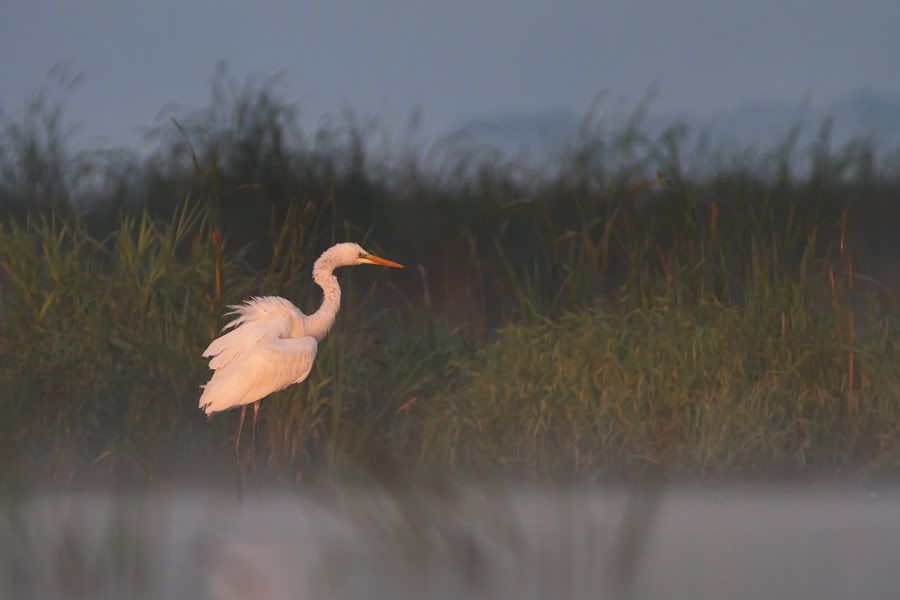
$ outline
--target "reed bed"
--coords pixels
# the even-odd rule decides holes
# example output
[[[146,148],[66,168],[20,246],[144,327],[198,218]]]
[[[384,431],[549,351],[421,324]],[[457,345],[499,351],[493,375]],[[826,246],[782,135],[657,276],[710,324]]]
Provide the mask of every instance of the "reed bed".
[[[550,172],[449,147],[436,148],[423,163],[413,152],[382,160],[358,120],[309,134],[298,128],[290,108],[265,87],[220,94],[210,107],[160,128],[158,149],[142,162],[125,154],[72,154],[60,138],[58,118],[7,124],[0,146],[0,197],[5,214],[0,231],[0,464],[5,474],[26,473],[63,481],[92,477],[129,477],[204,466],[211,473],[228,472],[234,418],[227,414],[206,423],[196,407],[199,386],[209,374],[199,354],[222,325],[225,307],[253,294],[279,293],[311,311],[320,298],[309,277],[312,260],[332,242],[351,239],[410,266],[400,274],[353,268],[340,274],[345,300],[335,329],[323,344],[308,381],[265,401],[258,455],[272,475],[293,479],[343,465],[518,471],[531,474],[593,477],[623,469],[667,468],[692,473],[804,472],[895,473],[900,460],[900,418],[895,267],[900,255],[892,240],[900,180],[865,143],[834,149],[826,135],[804,152],[788,146],[698,175],[688,168],[679,128],[653,139],[633,120],[615,131],[591,116]]]

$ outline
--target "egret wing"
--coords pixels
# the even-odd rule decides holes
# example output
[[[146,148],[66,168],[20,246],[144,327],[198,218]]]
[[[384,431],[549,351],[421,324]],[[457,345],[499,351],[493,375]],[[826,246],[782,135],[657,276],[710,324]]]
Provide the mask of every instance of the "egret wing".
[[[200,401],[200,407],[204,409],[207,415],[254,402],[272,393],[304,380],[308,375],[313,365],[317,351],[317,343],[314,337],[303,337],[299,338],[267,338],[260,340],[250,349],[224,367],[217,369],[211,379],[205,386]]]
[[[252,297],[242,304],[230,306],[233,310],[228,314],[237,316],[224,327],[222,331],[231,330],[214,340],[203,353],[203,357],[213,357],[209,365],[211,369],[218,369],[226,366],[239,358],[254,347],[262,340],[273,338],[283,338],[291,336],[292,323],[302,317],[302,313],[288,300],[276,296]]]
[[[203,353],[202,357],[212,357],[209,364],[210,368],[215,370],[225,367],[238,360],[263,340],[276,339],[287,334],[290,329],[290,322],[286,319],[271,319],[246,322],[212,341]]]

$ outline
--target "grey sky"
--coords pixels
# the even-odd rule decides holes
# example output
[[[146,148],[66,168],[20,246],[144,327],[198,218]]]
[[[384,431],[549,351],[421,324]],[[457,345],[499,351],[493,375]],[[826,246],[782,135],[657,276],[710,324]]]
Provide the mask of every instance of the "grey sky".
[[[86,132],[122,141],[135,126],[151,124],[165,104],[199,107],[207,101],[215,64],[225,59],[236,78],[285,72],[283,91],[311,114],[348,105],[371,114],[406,115],[413,106],[423,107],[427,129],[440,130],[477,115],[565,108],[580,114],[596,94],[605,90],[638,98],[655,81],[660,92],[657,107],[704,112],[753,100],[796,102],[808,94],[825,101],[861,88],[900,95],[900,3],[895,0],[839,1],[626,0],[601,2],[471,1],[416,2],[395,0],[326,2],[173,1],[34,0],[26,2],[3,1],[0,36],[0,108],[16,111],[30,92],[40,88],[53,64],[67,60],[87,77],[66,104],[70,118],[82,123]]]

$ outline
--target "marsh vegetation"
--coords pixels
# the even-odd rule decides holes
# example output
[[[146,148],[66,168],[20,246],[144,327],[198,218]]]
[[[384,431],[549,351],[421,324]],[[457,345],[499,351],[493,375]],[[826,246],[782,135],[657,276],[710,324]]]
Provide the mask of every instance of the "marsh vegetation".
[[[165,122],[152,132],[153,151],[141,158],[124,151],[84,150],[69,138],[60,106],[46,95],[3,123],[0,146],[0,470],[7,477],[24,474],[59,481],[138,477],[163,473],[230,474],[229,438],[236,423],[226,415],[207,423],[195,406],[207,368],[199,354],[221,326],[225,307],[255,293],[284,295],[308,311],[320,300],[308,274],[314,258],[333,241],[353,240],[409,266],[403,273],[343,272],[343,308],[307,382],[268,398],[263,407],[258,456],[270,476],[291,481],[340,466],[596,478],[660,467],[685,474],[820,473],[891,475],[900,464],[900,384],[897,291],[900,174],[894,156],[860,139],[837,149],[829,142],[827,122],[812,147],[796,147],[790,134],[772,152],[732,152],[704,146],[704,138],[676,125],[656,137],[642,130],[643,106],[621,121],[588,114],[579,133],[548,164],[504,157],[455,139],[423,149],[412,135],[395,135],[348,111],[310,131],[300,127],[293,107],[266,85],[237,86],[221,75],[210,106]]]

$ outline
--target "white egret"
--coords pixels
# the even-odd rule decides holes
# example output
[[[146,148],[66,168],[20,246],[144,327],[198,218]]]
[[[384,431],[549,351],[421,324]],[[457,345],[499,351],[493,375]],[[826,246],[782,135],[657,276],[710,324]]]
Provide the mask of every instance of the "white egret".
[[[367,264],[404,268],[398,263],[372,255],[355,243],[339,243],[326,250],[314,263],[312,271],[313,281],[323,289],[323,300],[319,310],[307,316],[288,300],[276,296],[254,297],[239,305],[229,306],[234,310],[226,315],[238,315],[222,329],[231,330],[212,341],[201,356],[211,358],[209,366],[215,372],[205,385],[198,404],[207,416],[241,406],[241,415],[235,441],[235,451],[240,465],[239,443],[247,406],[253,404],[253,447],[261,398],[306,379],[313,365],[319,343],[327,334],[333,325],[340,306],[341,291],[334,270],[340,267]],[[255,448],[251,448],[251,464],[255,463]]]

